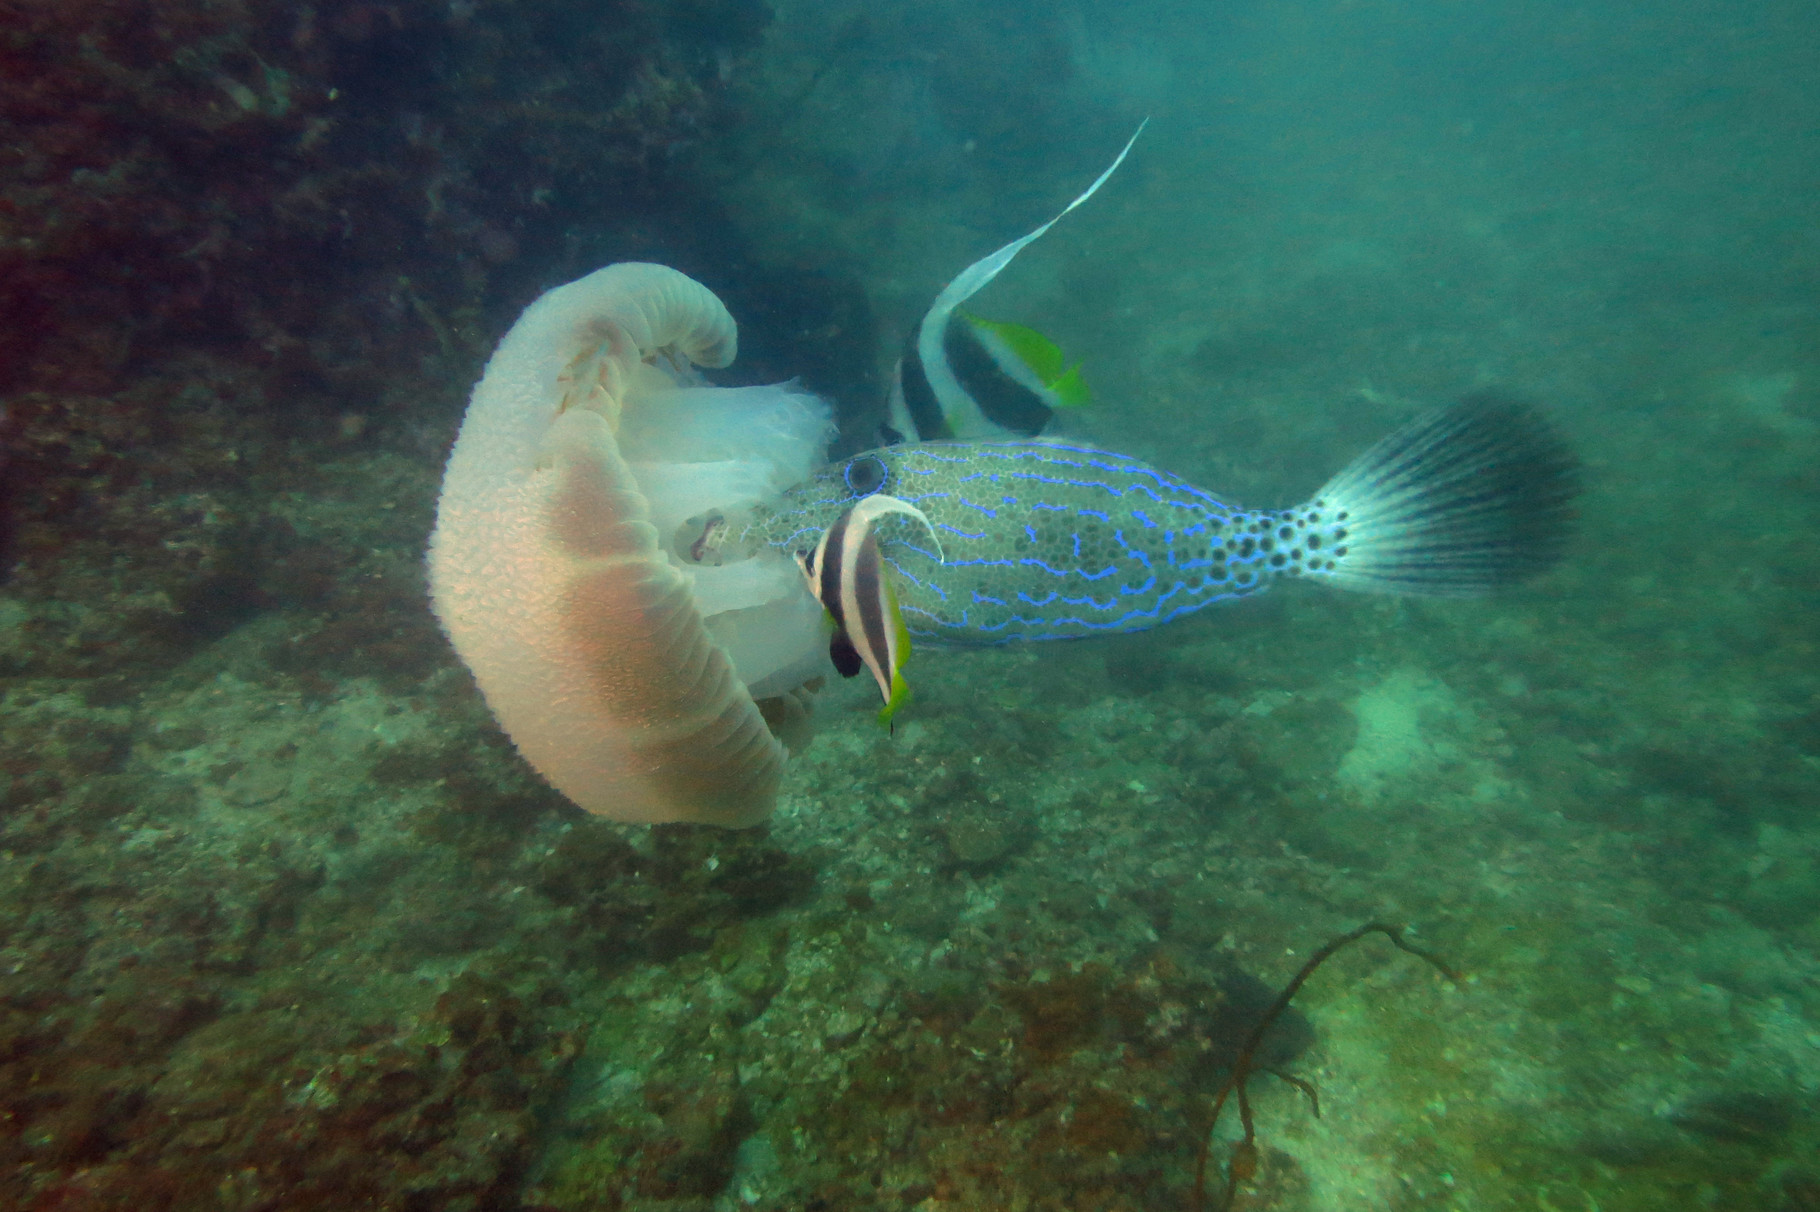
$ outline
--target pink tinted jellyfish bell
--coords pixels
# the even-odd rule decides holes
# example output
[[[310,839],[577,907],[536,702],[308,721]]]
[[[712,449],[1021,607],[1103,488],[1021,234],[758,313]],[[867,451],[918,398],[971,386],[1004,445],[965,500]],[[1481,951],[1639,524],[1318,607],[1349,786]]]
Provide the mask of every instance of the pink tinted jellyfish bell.
[[[434,611],[502,727],[541,776],[585,810],[621,821],[750,824],[769,814],[786,761],[753,696],[785,695],[823,672],[821,611],[788,558],[766,554],[719,568],[690,568],[673,549],[673,535],[687,516],[757,501],[806,476],[822,459],[831,428],[827,403],[788,384],[734,389],[703,386],[691,367],[726,367],[736,354],[735,322],[711,291],[674,269],[622,262],[550,291],[531,305],[500,343],[473,395],[445,473],[428,559]]]

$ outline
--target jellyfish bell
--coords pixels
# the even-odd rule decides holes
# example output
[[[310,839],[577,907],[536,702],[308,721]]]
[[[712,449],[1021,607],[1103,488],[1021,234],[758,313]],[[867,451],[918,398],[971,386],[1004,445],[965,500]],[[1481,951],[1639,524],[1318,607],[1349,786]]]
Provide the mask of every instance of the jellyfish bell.
[[[773,731],[800,723],[802,688],[828,670],[820,609],[788,557],[766,551],[699,565],[675,548],[694,517],[735,512],[805,477],[821,463],[833,430],[828,404],[791,383],[745,388],[707,387],[692,368],[727,366],[737,352],[735,323],[712,291],[675,270],[652,264],[621,262],[548,292],[532,304],[501,341],[474,392],[446,469],[428,556],[432,607],[500,725],[539,774],[588,812],[623,821],[751,825],[772,809],[787,755]]]

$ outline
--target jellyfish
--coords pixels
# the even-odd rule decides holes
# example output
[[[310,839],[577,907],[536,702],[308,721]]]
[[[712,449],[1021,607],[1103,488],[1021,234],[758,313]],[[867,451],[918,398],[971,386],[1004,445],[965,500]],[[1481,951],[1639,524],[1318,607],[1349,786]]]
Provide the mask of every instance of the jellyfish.
[[[678,271],[654,264],[621,262],[549,291],[533,303],[501,341],[474,392],[446,468],[427,557],[433,610],[501,727],[530,765],[562,794],[589,812],[621,821],[751,825],[772,811],[787,753],[778,737],[803,687],[829,671],[822,610],[788,557],[771,553],[718,566],[691,564],[675,549],[686,519],[713,510],[730,512],[770,497],[821,465],[834,430],[828,403],[790,383],[740,388],[710,387],[695,368],[725,368],[736,356],[735,322],[712,291]]]

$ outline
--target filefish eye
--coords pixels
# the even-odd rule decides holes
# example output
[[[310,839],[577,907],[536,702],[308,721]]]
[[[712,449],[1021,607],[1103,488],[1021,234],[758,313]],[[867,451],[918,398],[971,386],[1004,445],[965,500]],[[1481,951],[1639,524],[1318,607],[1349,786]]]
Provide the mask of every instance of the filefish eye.
[[[867,455],[856,458],[847,464],[843,472],[846,484],[855,496],[867,496],[878,490],[884,483],[887,477],[887,470],[883,462],[876,457]]]

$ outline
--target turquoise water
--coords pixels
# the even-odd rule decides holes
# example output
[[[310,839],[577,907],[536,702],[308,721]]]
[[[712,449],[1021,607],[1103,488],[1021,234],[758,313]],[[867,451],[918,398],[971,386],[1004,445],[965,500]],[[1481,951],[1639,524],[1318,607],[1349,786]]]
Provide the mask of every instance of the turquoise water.
[[[1369,919],[1406,923],[1463,978],[1367,938],[1323,966],[1267,1048],[1311,1087],[1250,1084],[1261,1162],[1235,1207],[1321,1211],[1820,1208],[1820,17],[1807,5],[668,5],[656,34],[669,50],[618,92],[505,63],[487,5],[327,12],[113,102],[159,115],[157,89],[194,88],[193,140],[268,122],[247,138],[260,167],[209,172],[279,179],[315,139],[372,140],[415,217],[403,236],[370,226],[361,191],[393,188],[310,168],[311,190],[272,187],[324,244],[281,245],[286,273],[160,260],[170,288],[61,320],[7,381],[13,571],[0,591],[0,1207],[697,1209],[1188,1209],[1210,1101],[1239,1040],[1311,950]],[[1163,628],[1101,641],[914,653],[914,698],[885,735],[865,677],[821,694],[772,820],[742,833],[588,819],[541,785],[494,726],[424,601],[423,549],[443,460],[485,353],[535,292],[614,259],[677,263],[720,291],[742,323],[750,379],[805,374],[840,397],[850,449],[875,415],[899,340],[944,282],[967,263],[1048,218],[1106,164],[1141,117],[1152,123],[1101,194],[1040,241],[973,305],[985,316],[1032,324],[1083,360],[1098,402],[1064,421],[1068,435],[1111,446],[1252,506],[1298,501],[1418,410],[1491,384],[1540,400],[1586,462],[1579,535],[1563,565],[1532,585],[1478,602],[1396,601],[1291,585]],[[513,96],[560,114],[545,142],[487,143],[457,96]],[[110,313],[178,317],[126,354],[82,318]],[[233,340],[182,310],[184,290],[241,291]],[[111,244],[59,252],[67,282],[98,281]],[[168,179],[119,174],[101,197],[188,196]],[[424,80],[349,83],[421,55]],[[1238,1131],[1229,1109],[1211,1154],[1216,1173]],[[8,92],[15,132],[47,120]]]

